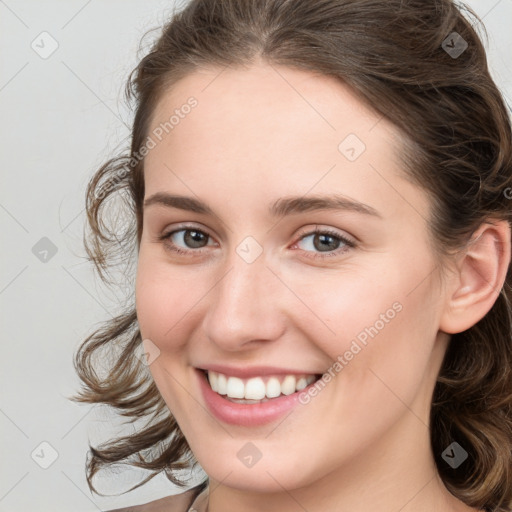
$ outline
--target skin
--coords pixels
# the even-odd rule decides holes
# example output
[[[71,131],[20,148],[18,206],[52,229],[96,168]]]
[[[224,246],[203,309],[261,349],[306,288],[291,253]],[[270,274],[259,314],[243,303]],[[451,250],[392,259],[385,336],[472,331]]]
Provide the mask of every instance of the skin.
[[[267,511],[370,511],[474,511],[449,493],[438,476],[430,446],[428,424],[433,388],[450,336],[473,325],[493,306],[510,258],[510,229],[506,223],[482,226],[478,243],[447,267],[441,267],[430,244],[426,225],[431,205],[425,192],[405,179],[399,159],[400,135],[395,127],[365,106],[348,87],[328,77],[258,62],[246,69],[202,69],[181,80],[161,99],[155,111],[149,133],[194,95],[199,104],[145,156],[145,199],[158,192],[190,196],[208,203],[215,215],[206,215],[155,204],[145,208],[136,285],[136,305],[142,337],[158,348],[159,355],[149,367],[156,384],[210,481],[209,512],[228,510],[260,511],[263,502]],[[350,348],[352,341],[398,301],[403,309],[307,404],[296,407],[287,417],[259,428],[224,424],[208,413],[193,367],[214,363],[238,366],[270,365],[323,373]],[[335,192],[376,209],[381,218],[353,211],[331,210],[310,211],[274,219],[266,210],[271,203],[284,196],[322,195]],[[324,259],[310,234],[317,227],[328,228],[356,242],[355,247],[334,244]],[[184,223],[208,234],[201,249],[186,244],[182,231],[162,242],[160,235],[182,228]],[[350,132],[363,141],[367,149],[352,163],[337,148]],[[264,251],[250,264],[236,253],[237,246],[250,235]],[[261,459],[248,469],[236,454],[249,441],[261,451]],[[188,253],[179,255],[168,248],[172,241]]]

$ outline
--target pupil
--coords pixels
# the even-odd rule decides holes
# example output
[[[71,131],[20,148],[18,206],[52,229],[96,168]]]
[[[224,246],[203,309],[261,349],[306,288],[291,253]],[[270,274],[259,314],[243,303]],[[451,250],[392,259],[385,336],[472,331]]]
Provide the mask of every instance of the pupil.
[[[187,230],[185,233],[185,240],[186,244],[192,247],[201,247],[205,244],[202,245],[201,242],[204,242],[204,234],[200,232],[192,230]]]
[[[321,251],[326,250],[330,250],[337,249],[339,244],[339,241],[334,238],[333,236],[324,234],[321,234],[314,237],[314,244],[316,249]],[[329,247],[329,246],[328,239],[332,240],[331,247]],[[316,244],[317,240],[321,240],[321,243],[322,244]],[[324,244],[326,242],[327,240],[327,244]]]

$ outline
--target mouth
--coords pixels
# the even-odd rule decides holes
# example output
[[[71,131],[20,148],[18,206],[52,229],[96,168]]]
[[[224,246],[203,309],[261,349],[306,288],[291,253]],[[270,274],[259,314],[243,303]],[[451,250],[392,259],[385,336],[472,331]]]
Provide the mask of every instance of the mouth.
[[[280,374],[255,376],[248,378],[242,378],[211,370],[198,369],[204,375],[211,390],[224,399],[230,402],[240,404],[262,404],[281,397],[292,395],[304,389],[317,381],[321,378],[322,374]]]
[[[205,405],[211,414],[224,423],[249,428],[257,427],[277,421],[287,415],[304,403],[301,399],[301,393],[307,393],[324,374],[305,373],[274,367],[262,366],[247,368],[225,367],[217,365],[208,369],[195,367],[195,372],[198,378],[198,382]]]

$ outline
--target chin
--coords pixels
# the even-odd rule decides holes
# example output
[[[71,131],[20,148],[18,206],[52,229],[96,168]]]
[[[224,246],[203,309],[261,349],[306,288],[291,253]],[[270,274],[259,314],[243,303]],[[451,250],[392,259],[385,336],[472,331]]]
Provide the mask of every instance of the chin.
[[[217,452],[212,451],[203,457],[198,457],[200,465],[210,478],[227,486],[246,491],[250,491],[258,493],[267,493],[282,492],[283,488],[289,490],[300,488],[317,479],[319,475],[314,471],[309,458],[308,468],[303,468],[304,464],[299,465],[294,459],[287,458],[285,454],[279,457],[262,457],[250,467],[246,466],[235,454],[229,457],[224,454],[220,460],[217,456]],[[308,460],[306,455],[301,460]],[[303,471],[299,471],[302,465]]]

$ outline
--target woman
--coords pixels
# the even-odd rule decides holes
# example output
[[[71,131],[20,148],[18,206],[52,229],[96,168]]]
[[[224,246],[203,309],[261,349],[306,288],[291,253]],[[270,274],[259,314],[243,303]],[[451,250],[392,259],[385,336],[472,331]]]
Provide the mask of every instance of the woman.
[[[163,470],[174,484],[187,485],[176,473],[198,462],[208,477],[199,487],[128,510],[269,511],[511,511],[512,498],[512,308],[511,234],[512,138],[510,122],[502,97],[488,73],[485,52],[475,30],[450,0],[430,2],[415,0],[193,0],[164,27],[163,34],[133,72],[127,91],[137,101],[130,151],[107,162],[91,180],[86,197],[90,232],[86,248],[102,276],[137,243],[136,303],[83,342],[75,364],[84,384],[79,400],[112,405],[128,417],[148,420],[145,429],[93,449],[88,466],[88,484],[99,469],[122,462],[153,471],[144,482]],[[118,204],[106,199],[124,197],[130,222],[121,226],[104,222],[109,207],[119,219]],[[105,374],[95,367],[101,354],[112,361]]]

